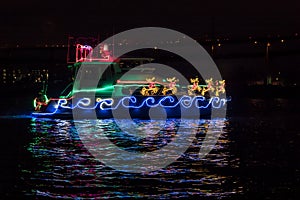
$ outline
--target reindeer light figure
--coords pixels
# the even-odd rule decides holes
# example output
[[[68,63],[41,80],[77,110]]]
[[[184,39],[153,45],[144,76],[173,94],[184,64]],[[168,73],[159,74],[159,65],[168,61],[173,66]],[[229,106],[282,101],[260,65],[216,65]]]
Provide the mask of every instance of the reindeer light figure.
[[[207,85],[207,86],[202,88],[201,95],[204,96],[206,92],[210,91],[213,92],[214,92],[215,88],[214,87],[212,78],[208,79],[205,80],[205,81]]]
[[[190,80],[193,85],[191,85],[193,86],[189,85],[188,90],[188,94],[191,95],[195,95],[197,91],[198,92],[200,93],[202,89],[199,85],[199,81],[198,78],[193,79],[191,78]]]
[[[168,83],[169,82],[168,86],[164,87],[162,93],[163,95],[167,95],[168,94],[173,95],[177,93],[177,91],[176,82],[180,81],[174,77],[172,78],[167,78]]]
[[[149,85],[145,87],[145,86],[142,88],[141,93],[143,96],[155,95],[158,92],[159,88],[155,86],[155,77],[151,77],[153,78],[146,78],[146,80],[149,84]]]
[[[225,80],[221,80],[223,81],[217,81],[215,82],[216,88],[215,95],[218,96],[219,96],[220,93],[225,93]]]

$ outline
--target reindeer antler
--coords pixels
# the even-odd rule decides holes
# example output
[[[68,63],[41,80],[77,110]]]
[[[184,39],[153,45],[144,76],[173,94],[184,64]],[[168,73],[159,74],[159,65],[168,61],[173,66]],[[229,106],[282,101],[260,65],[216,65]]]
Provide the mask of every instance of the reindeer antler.
[[[212,83],[213,81],[211,77],[210,79],[206,79],[205,82],[208,83]]]
[[[225,80],[222,80],[218,82],[222,85],[225,84]]]
[[[170,82],[178,82],[179,80],[175,78],[177,77],[172,77],[174,78],[167,78],[167,81]]]
[[[155,77],[151,77],[153,78],[146,78],[146,81],[149,82],[153,82],[155,79]]]
[[[190,79],[191,83],[199,82],[198,79],[199,78],[191,79],[193,78]]]

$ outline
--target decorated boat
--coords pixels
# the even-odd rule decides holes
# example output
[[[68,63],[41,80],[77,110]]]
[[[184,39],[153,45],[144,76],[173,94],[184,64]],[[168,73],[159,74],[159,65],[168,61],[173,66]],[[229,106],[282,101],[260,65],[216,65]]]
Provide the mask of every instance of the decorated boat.
[[[73,81],[63,90],[60,96],[49,98],[44,90],[34,100],[34,110],[32,114],[35,117],[46,117],[71,118],[75,115],[85,118],[97,117],[98,118],[125,118],[129,117],[134,118],[182,118],[210,116],[213,110],[225,110],[228,99],[225,95],[225,80],[214,80],[212,78],[202,81],[197,77],[189,78],[189,83],[181,83],[179,78],[173,76],[169,77],[165,77],[160,73],[155,73],[156,67],[143,66],[143,64],[151,63],[152,58],[114,58],[109,50],[107,45],[102,46],[96,54],[91,46],[78,44],[76,46],[76,61],[73,66],[75,70]],[[127,61],[139,62],[142,67],[134,67],[124,64]]]

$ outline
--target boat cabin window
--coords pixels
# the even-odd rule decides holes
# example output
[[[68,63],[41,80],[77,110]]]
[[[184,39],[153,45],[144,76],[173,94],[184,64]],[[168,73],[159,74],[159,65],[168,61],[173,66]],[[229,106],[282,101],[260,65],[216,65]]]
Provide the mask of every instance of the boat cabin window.
[[[111,79],[112,75],[111,66],[110,66],[106,69],[102,68],[98,66],[90,66],[80,71],[80,79],[83,80],[87,81],[92,80],[106,80]]]
[[[112,72],[112,67],[111,65],[104,69],[105,66],[97,64],[93,65],[86,66],[80,70],[79,69],[77,77],[80,77],[80,81],[76,82],[78,83],[75,82],[75,88],[79,89],[88,88],[93,88],[95,87],[95,83],[97,83],[97,87],[109,84],[111,82],[112,82],[113,77]]]
[[[122,73],[122,71],[120,67],[116,64],[113,64],[111,67],[112,73],[114,74],[118,74]]]

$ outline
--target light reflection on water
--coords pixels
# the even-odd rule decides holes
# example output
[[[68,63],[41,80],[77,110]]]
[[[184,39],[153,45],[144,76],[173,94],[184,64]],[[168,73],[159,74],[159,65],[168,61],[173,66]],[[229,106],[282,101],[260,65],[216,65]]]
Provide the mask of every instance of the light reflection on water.
[[[92,156],[80,141],[73,120],[47,119],[32,119],[29,129],[29,133],[32,137],[32,141],[26,146],[32,157],[33,166],[22,166],[21,179],[25,185],[23,189],[24,194],[41,197],[62,198],[99,198],[103,199],[120,197],[141,198],[175,198],[198,197],[235,197],[243,192],[239,178],[232,171],[239,166],[239,160],[230,147],[235,143],[230,138],[230,125],[228,120],[203,120],[198,124],[191,120],[178,121],[178,120],[168,120],[163,129],[155,134],[149,130],[155,121],[145,120],[136,121],[140,129],[150,131],[145,138],[137,137],[122,131],[112,119],[97,120],[96,127],[106,132],[107,137],[118,146],[128,151],[153,151],[168,144],[177,132],[179,124],[184,127],[185,132],[197,130],[195,138],[191,146],[177,161],[163,169],[142,174],[135,174],[116,171],[106,166]],[[222,133],[213,150],[203,159],[198,158],[199,149],[207,131],[208,126],[212,123],[222,128]],[[81,121],[78,125],[86,130],[95,128],[86,121]]]

